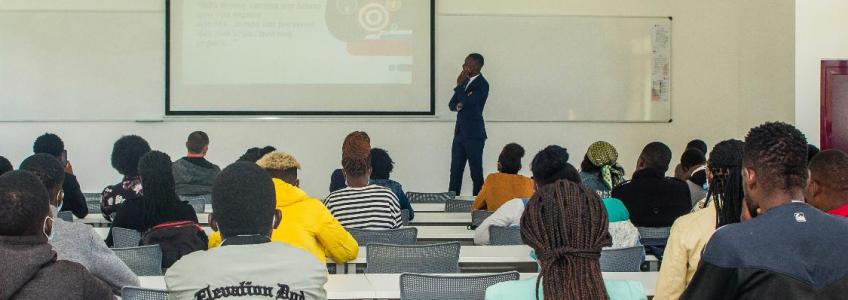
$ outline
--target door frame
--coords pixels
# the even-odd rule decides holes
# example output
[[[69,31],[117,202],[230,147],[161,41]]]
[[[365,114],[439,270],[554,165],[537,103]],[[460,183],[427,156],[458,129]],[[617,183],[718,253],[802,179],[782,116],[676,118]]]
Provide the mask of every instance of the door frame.
[[[821,86],[820,99],[821,103],[820,129],[820,145],[822,150],[833,148],[832,108],[832,101],[833,97],[832,90],[832,76],[837,75],[848,75],[848,60],[821,60]]]

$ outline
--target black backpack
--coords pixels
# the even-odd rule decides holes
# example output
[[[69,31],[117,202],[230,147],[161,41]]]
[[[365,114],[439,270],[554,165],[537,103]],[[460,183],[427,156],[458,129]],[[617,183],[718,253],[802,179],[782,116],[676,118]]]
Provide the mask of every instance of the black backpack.
[[[142,235],[141,245],[152,245],[159,244],[163,254],[162,261],[162,268],[167,269],[183,256],[196,251],[208,249],[208,238],[203,229],[197,223],[190,221],[174,221],[160,224],[150,229]]]

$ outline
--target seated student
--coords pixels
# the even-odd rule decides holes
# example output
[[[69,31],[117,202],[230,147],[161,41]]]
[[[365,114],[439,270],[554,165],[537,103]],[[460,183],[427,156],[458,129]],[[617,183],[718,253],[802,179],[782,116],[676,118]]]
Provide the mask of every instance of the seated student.
[[[138,163],[140,158],[151,150],[147,141],[140,137],[135,135],[122,136],[114,145],[111,156],[111,166],[124,176],[120,183],[105,188],[102,193],[101,206],[101,210],[105,219],[111,221],[113,216],[118,210],[120,206],[124,201],[138,198],[142,195],[142,181],[138,174]]]
[[[335,169],[331,175],[330,185],[329,188],[329,192],[331,193],[336,191],[347,187],[345,180],[344,174],[342,169]]]
[[[57,259],[56,253],[47,242],[52,234],[53,218],[50,213],[48,192],[37,176],[25,171],[13,171],[0,176],[0,266],[4,267],[0,275],[0,299],[115,299],[109,286],[90,274],[83,266],[74,262]]]
[[[9,160],[2,156],[0,156],[0,175],[1,175],[14,170],[13,166]]]
[[[180,200],[176,194],[170,157],[166,154],[158,151],[151,151],[140,159],[138,165],[138,173],[144,187],[144,193],[141,197],[124,201],[115,216],[114,220],[111,224],[112,228],[117,227],[136,230],[142,233],[162,223],[178,221],[187,221],[198,222],[197,216],[193,208],[188,204]],[[106,245],[113,246],[111,228],[106,241]]]
[[[394,193],[398,200],[401,208],[409,211],[409,218],[411,221],[414,217],[414,211],[400,183],[390,179],[390,174],[393,170],[394,162],[389,155],[384,149],[376,148],[371,149],[371,163],[372,171],[370,177],[370,184],[374,184],[388,188]]]
[[[472,210],[480,210],[495,211],[505,203],[516,198],[529,198],[534,193],[534,181],[518,173],[522,167],[521,160],[525,153],[524,148],[515,143],[510,143],[504,147],[499,156],[497,165],[498,169],[498,173],[489,174],[486,178],[472,205]]]
[[[533,175],[535,187],[540,187],[557,181],[563,179],[579,183],[580,177],[574,167],[567,162],[568,156],[566,149],[555,145],[547,147],[535,155],[531,163],[531,171]],[[519,226],[520,220],[525,208],[526,203],[528,198],[523,199],[519,198],[508,201],[504,204],[490,216],[483,221],[475,230],[474,240],[476,245],[489,245],[489,230],[491,226],[498,226],[502,227],[515,226]]]
[[[745,138],[742,165],[742,173],[745,201],[752,219],[744,222],[723,226],[712,235],[702,254],[699,266],[681,299],[843,299],[848,292],[848,258],[844,255],[848,250],[848,239],[842,238],[848,236],[848,223],[844,219],[827,214],[803,202],[804,189],[808,179],[806,137],[792,125],[776,122],[761,125],[752,129]]]
[[[814,157],[809,164],[811,179],[806,190],[806,201],[811,205],[830,214],[848,218],[848,155],[839,150],[825,150]]]
[[[706,192],[704,188],[706,181],[706,164],[707,164],[705,155],[706,154],[697,149],[692,148],[688,149],[682,154],[680,162],[681,170],[683,175],[680,179],[686,182],[690,191],[690,197],[692,205],[706,197]]]
[[[67,152],[63,141],[57,135],[50,133],[46,133],[38,137],[33,144],[33,150],[34,154],[48,154],[59,160],[66,174],[62,185],[62,189],[64,196],[63,206],[60,211],[70,211],[78,218],[85,218],[88,214],[88,207],[84,196],[81,190],[80,185],[76,177],[73,173],[73,168],[71,164],[67,159]]]
[[[640,238],[640,233],[630,220],[630,215],[625,206],[619,199],[613,198],[605,198],[601,200],[607,212],[609,224],[609,231],[612,238],[612,245],[603,249],[614,249],[634,247],[634,246],[641,245]]]
[[[692,278],[699,264],[702,251],[707,242],[714,233],[715,229],[725,225],[739,222],[743,199],[741,172],[743,142],[738,140],[726,140],[715,145],[710,155],[707,172],[710,183],[707,200],[708,208],[682,216],[675,221],[666,246],[658,279],[655,299],[678,299]]]
[[[630,214],[631,222],[638,227],[670,227],[678,217],[689,212],[691,208],[690,194],[688,186],[685,182],[675,178],[665,177],[671,158],[671,151],[665,144],[658,142],[652,142],[645,146],[638,160],[636,169],[631,180],[623,183],[613,189],[611,197],[619,199],[624,203]]]
[[[27,171],[37,176],[47,189],[49,195],[51,216],[53,218],[52,233],[49,243],[57,253],[59,259],[72,261],[81,264],[96,277],[110,285],[115,294],[120,294],[121,288],[125,286],[139,286],[139,280],[129,267],[108,248],[100,236],[88,225],[81,223],[68,222],[56,217],[63,202],[61,191],[65,173],[59,161],[53,156],[46,154],[36,154],[26,159],[21,163],[20,170]]]
[[[220,173],[220,168],[214,164],[205,159],[208,150],[209,140],[207,134],[201,131],[194,131],[187,137],[186,146],[188,152],[187,156],[178,160],[173,163],[173,170],[176,187],[176,191],[178,195],[203,195],[211,193],[211,188],[217,175]]]
[[[203,251],[198,251],[185,256],[171,267],[164,276],[170,299],[211,299],[228,294],[241,298],[326,299],[327,295],[323,287],[327,280],[327,267],[308,252],[284,243],[271,242],[271,232],[285,216],[275,209],[275,188],[271,177],[254,163],[238,162],[225,168],[216,180],[212,193],[213,212],[210,216],[210,224],[214,230],[219,231],[223,238],[222,246]]]
[[[332,258],[334,262],[342,263],[355,259],[358,253],[358,245],[356,240],[345,230],[320,201],[307,195],[299,186],[298,171],[301,167],[298,161],[290,155],[282,152],[275,151],[267,154],[256,163],[271,176],[274,184],[276,196],[276,209],[280,210],[285,216],[280,223],[273,231],[271,238],[274,241],[284,242],[310,252],[322,263],[326,263],[327,257]],[[209,243],[210,248],[219,246],[221,242],[220,232],[215,232],[210,236]]]
[[[689,142],[684,149],[684,152],[689,149],[696,149],[700,151],[705,155],[709,152],[707,144],[703,141],[699,139],[694,139]],[[681,164],[677,164],[674,170],[674,177],[681,180],[685,180],[687,176],[683,169]]]
[[[525,280],[503,282],[489,287],[486,291],[486,299],[621,299],[647,299],[641,283],[633,281],[603,280],[599,259],[603,247],[610,246],[612,242],[607,227],[607,216],[598,195],[593,191],[583,185],[565,180],[561,180],[540,187],[528,204],[521,221],[521,235],[525,243],[534,249],[541,269],[539,277]]]
[[[372,170],[370,160],[370,139],[366,133],[358,131],[350,134],[345,138],[342,149],[342,159],[343,171],[348,187],[339,190],[330,194],[324,203],[330,211],[345,228],[368,229],[372,230],[379,229],[395,229],[401,227],[401,209],[398,199],[392,191],[384,187],[369,183],[370,174]]]
[[[601,195],[609,195],[612,189],[624,181],[624,170],[618,163],[618,153],[616,148],[609,143],[604,141],[599,141],[590,145],[581,165],[581,170],[580,174],[583,184]]]

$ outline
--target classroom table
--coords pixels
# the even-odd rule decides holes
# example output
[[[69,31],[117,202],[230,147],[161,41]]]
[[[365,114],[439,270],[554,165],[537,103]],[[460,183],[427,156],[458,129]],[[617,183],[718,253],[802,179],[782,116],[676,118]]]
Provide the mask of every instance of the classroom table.
[[[341,275],[329,274],[327,282],[324,287],[327,293],[328,299],[371,299],[376,298],[372,286],[367,277],[361,275]],[[166,286],[163,276],[140,276],[139,278],[141,287],[145,288],[165,290]]]
[[[471,223],[471,212],[461,213],[433,212],[418,212],[414,215],[414,219],[410,221],[410,225],[415,226],[469,226]]]
[[[474,230],[470,230],[465,226],[412,226],[417,228],[418,232],[418,241],[430,243],[437,242],[441,242],[458,241],[467,244],[473,244]]]
[[[444,212],[445,210],[445,203],[411,203],[411,205],[413,209],[416,213],[431,212]]]
[[[77,222],[91,225],[95,227],[109,227],[111,222],[105,219],[102,214],[98,213],[88,214],[85,218],[80,219],[75,217],[73,222]],[[196,214],[199,224],[208,224],[208,219],[209,213],[199,213]]]

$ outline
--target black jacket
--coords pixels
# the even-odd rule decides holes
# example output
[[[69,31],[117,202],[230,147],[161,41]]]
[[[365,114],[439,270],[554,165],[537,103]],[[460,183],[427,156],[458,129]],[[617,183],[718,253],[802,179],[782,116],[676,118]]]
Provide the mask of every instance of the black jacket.
[[[634,173],[632,179],[621,184],[613,189],[611,196],[621,200],[629,211],[631,222],[638,227],[670,227],[677,218],[689,212],[692,207],[689,188],[685,182],[678,179],[665,176],[663,171],[655,169],[643,169]]]
[[[66,173],[63,185],[63,191],[64,195],[62,203],[62,207],[61,211],[70,211],[78,218],[85,218],[89,213],[86,201],[76,177],[72,174]]]
[[[449,103],[449,109],[452,111],[457,111],[457,104],[462,103],[463,105],[462,109],[458,111],[455,129],[455,137],[465,139],[486,139],[487,137],[483,116],[483,112],[489,93],[489,84],[481,73],[466,89],[466,83],[462,83],[454,88],[454,93]]]
[[[4,270],[0,274],[0,299],[115,299],[109,286],[93,276],[81,264],[57,259],[57,255],[46,241],[43,236],[0,236],[0,264]]]
[[[770,209],[760,216],[746,222],[724,226],[715,232],[706,246],[699,267],[681,299],[845,299],[848,295],[848,223],[844,218],[826,214],[804,203],[791,203]]]
[[[140,198],[125,200],[119,208],[111,225],[113,228],[118,227],[135,230],[144,233],[149,229],[160,224],[148,224],[145,219],[144,196]],[[160,217],[161,223],[177,221],[187,221],[198,222],[197,215],[191,206],[182,201],[178,201],[163,210]],[[111,229],[106,240],[106,244],[111,247],[113,245]]]

